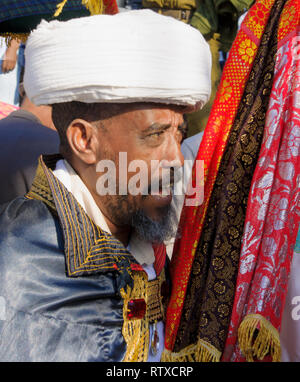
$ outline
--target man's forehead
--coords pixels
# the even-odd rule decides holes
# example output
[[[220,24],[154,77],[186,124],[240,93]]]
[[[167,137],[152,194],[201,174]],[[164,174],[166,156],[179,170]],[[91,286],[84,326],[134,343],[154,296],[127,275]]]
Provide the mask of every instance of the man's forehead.
[[[177,108],[175,108],[168,106],[162,105],[160,106],[151,106],[139,108],[135,109],[123,114],[124,120],[131,121],[133,122],[133,125],[142,130],[150,128],[165,128],[173,126],[177,126],[183,122],[183,111]]]

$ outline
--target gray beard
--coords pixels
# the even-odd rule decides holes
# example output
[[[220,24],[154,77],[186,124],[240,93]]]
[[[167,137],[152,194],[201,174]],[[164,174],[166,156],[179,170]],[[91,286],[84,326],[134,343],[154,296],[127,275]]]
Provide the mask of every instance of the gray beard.
[[[163,212],[162,217],[158,222],[148,217],[143,210],[139,210],[135,212],[132,216],[131,221],[131,225],[135,230],[141,239],[145,240],[155,244],[159,244],[169,240],[175,237],[176,235],[178,224],[178,220],[174,209],[171,205],[166,207],[165,207]]]

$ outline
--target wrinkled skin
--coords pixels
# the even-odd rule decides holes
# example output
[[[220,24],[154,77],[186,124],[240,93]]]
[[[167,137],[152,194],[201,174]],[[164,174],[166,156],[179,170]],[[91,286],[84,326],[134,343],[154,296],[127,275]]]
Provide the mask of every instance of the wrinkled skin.
[[[68,128],[67,133],[68,141],[72,151],[70,162],[87,186],[105,217],[111,232],[126,245],[129,237],[132,223],[132,216],[138,211],[142,211],[145,216],[155,222],[160,222],[167,213],[171,203],[172,195],[162,195],[161,190],[159,194],[153,195],[144,195],[140,193],[136,195],[119,195],[119,182],[125,189],[132,178],[139,170],[150,186],[151,178],[151,161],[155,160],[163,163],[167,166],[178,168],[183,165],[183,157],[180,150],[180,145],[182,140],[183,114],[181,109],[169,106],[140,104],[131,107],[121,113],[114,114],[103,120],[90,123],[80,119],[74,120]],[[116,166],[116,175],[117,195],[100,195],[97,189],[97,179],[106,172],[99,172],[98,162],[105,159],[113,161]],[[144,170],[138,169],[134,172],[128,172],[124,175],[124,169],[119,169],[119,152],[127,154],[127,163],[136,160],[141,160],[145,163]],[[162,178],[161,170],[155,174],[157,180]]]

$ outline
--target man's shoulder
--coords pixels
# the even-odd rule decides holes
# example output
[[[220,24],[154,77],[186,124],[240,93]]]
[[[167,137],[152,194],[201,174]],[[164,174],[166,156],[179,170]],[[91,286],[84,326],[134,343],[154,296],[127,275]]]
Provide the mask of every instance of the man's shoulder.
[[[31,166],[36,167],[38,157],[42,154],[47,154],[59,152],[59,136],[57,132],[40,124],[39,122],[32,121],[21,118],[8,117],[0,120],[0,158],[7,164],[6,167],[2,168],[2,173],[9,177],[13,176],[8,171],[15,171],[15,169],[23,170]],[[29,179],[30,183],[33,179]]]
[[[39,229],[41,233],[44,226],[55,220],[55,216],[51,212],[49,208],[41,201],[27,198],[25,195],[21,197],[18,197],[0,207],[0,242],[4,243],[6,238],[19,234],[26,235],[26,232],[32,232]]]

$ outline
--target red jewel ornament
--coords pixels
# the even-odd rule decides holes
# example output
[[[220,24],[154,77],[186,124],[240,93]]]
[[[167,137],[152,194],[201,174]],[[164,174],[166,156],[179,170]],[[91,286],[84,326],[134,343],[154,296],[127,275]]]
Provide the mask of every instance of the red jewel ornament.
[[[129,301],[127,307],[127,317],[128,319],[132,319],[136,318],[137,319],[141,319],[145,316],[146,310],[146,303],[144,299],[133,299]]]
[[[144,271],[143,267],[139,264],[137,264],[133,263],[132,265],[131,263],[131,269],[134,271]]]

